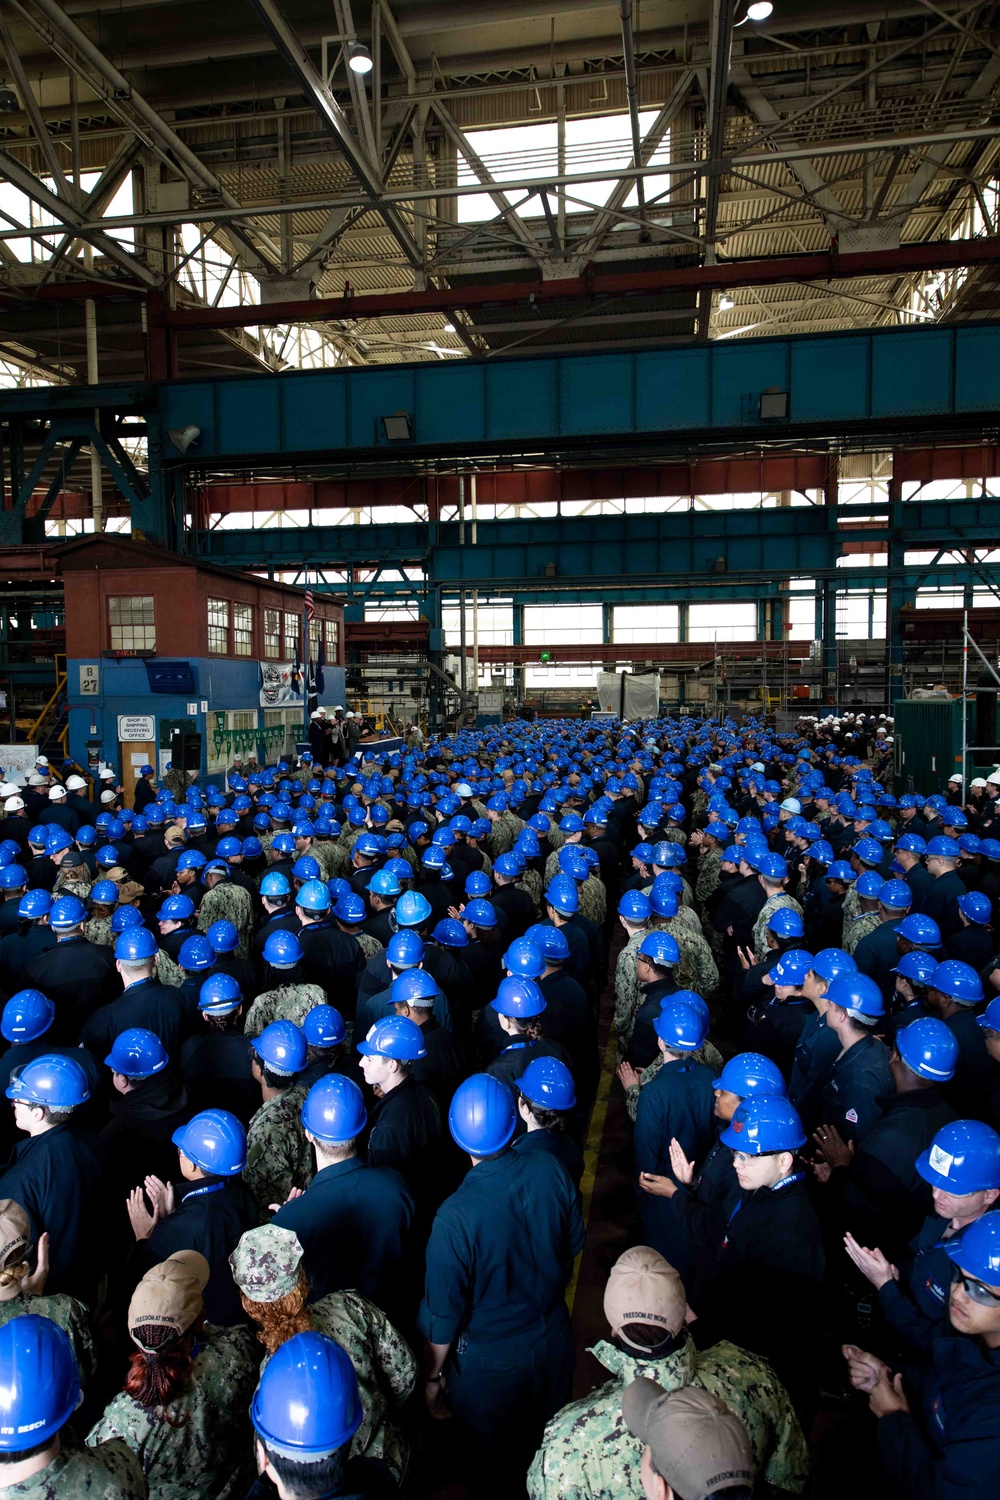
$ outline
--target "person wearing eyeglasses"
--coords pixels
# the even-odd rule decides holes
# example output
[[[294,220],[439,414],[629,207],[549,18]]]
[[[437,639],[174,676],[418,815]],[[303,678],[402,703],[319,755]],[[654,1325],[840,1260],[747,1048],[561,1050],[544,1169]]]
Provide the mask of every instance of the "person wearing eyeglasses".
[[[878,1420],[877,1439],[882,1462],[899,1495],[930,1500],[992,1500],[1000,1488],[1000,1213],[987,1213],[945,1248],[953,1267],[948,1312],[956,1337],[935,1340],[931,1364],[894,1372],[883,1360],[850,1344],[842,1347],[853,1387],[869,1395],[869,1407]]]

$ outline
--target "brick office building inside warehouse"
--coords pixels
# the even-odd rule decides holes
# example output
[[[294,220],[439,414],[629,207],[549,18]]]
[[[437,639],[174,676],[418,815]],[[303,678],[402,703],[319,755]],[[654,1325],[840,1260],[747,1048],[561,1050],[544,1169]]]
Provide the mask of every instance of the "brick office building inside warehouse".
[[[125,538],[105,536],[82,539],[58,550],[65,591],[69,754],[83,765],[96,757],[118,770],[129,791],[142,764],[153,764],[161,777],[170,759],[171,736],[178,730],[197,733],[201,741],[200,776],[222,776],[237,754],[273,761],[292,752],[303,734],[304,705],[301,690],[296,694],[291,667],[303,657],[304,591],[245,574],[201,564]],[[310,658],[317,662],[321,643],[325,660],[320,706],[344,702],[343,609],[317,594],[310,634]]]

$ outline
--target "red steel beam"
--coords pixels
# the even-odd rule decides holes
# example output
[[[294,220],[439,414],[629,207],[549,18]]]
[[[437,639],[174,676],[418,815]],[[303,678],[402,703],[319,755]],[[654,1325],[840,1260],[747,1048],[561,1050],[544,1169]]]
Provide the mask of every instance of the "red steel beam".
[[[224,328],[435,313],[525,303],[532,297],[536,306],[571,299],[644,295],[677,290],[709,291],[816,280],[830,281],[967,267],[1000,261],[1000,237],[993,237],[903,245],[897,249],[840,254],[835,240],[826,252],[726,262],[716,265],[679,266],[643,272],[599,272],[589,266],[583,276],[549,281],[529,280],[417,291],[356,294],[347,285],[341,297],[274,302],[263,305],[205,308],[179,307],[163,311],[163,324],[174,329]]]
[[[525,646],[479,646],[480,663],[500,665],[549,665],[541,662],[542,650],[549,652],[552,664],[571,663],[588,664],[596,662],[667,663],[707,662],[712,660],[714,648],[711,642],[681,642],[677,643],[655,643]],[[719,648],[724,657],[754,660],[760,659],[765,652],[769,661],[780,661],[786,656],[797,661],[809,656],[809,642],[773,642],[747,641],[726,643]]]

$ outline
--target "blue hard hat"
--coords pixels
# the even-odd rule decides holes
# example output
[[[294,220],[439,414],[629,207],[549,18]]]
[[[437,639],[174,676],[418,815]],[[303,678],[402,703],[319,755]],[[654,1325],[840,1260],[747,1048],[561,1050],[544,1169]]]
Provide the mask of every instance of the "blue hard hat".
[[[245,1129],[237,1118],[226,1110],[213,1108],[196,1115],[185,1125],[172,1132],[172,1142],[184,1156],[210,1175],[233,1177],[241,1174],[246,1165],[247,1154]]]
[[[991,1287],[1000,1286],[1000,1214],[987,1213],[967,1227],[961,1234],[945,1245],[946,1254],[969,1276]]]
[[[778,854],[767,852],[759,856],[756,863],[757,872],[768,880],[779,881],[786,879],[788,874],[788,867],[784,859]]]
[[[655,929],[644,936],[637,953],[647,958],[658,967],[668,968],[680,963],[680,950],[676,939],[669,933]]]
[[[357,1138],[364,1129],[367,1119],[361,1090],[353,1080],[341,1074],[326,1074],[311,1087],[302,1105],[302,1123],[307,1132],[325,1144],[343,1144]]]
[[[298,857],[294,863],[291,871],[293,878],[307,882],[319,879],[321,875],[321,868],[318,861],[311,855],[305,854]]]
[[[333,1006],[326,1004],[320,1004],[313,1007],[303,1019],[302,1027],[307,1043],[310,1047],[330,1048],[340,1045],[346,1038],[346,1025],[340,1012]]]
[[[195,915],[195,906],[190,897],[182,893],[167,896],[156,914],[158,920],[183,921],[188,920]]]
[[[392,897],[400,895],[401,887],[397,876],[385,869],[375,871],[368,883],[367,889],[373,894],[383,897]]]
[[[464,892],[467,897],[473,898],[487,896],[493,888],[491,878],[481,870],[472,870],[466,878]]]
[[[50,892],[40,889],[32,889],[24,893],[19,900],[17,910],[18,916],[25,919],[36,920],[48,914],[53,903]]]
[[[330,892],[326,884],[321,879],[309,879],[301,886],[295,897],[295,904],[303,910],[311,912],[324,912],[330,910],[332,903]]]
[[[893,879],[884,882],[880,887],[878,893],[879,904],[888,909],[905,910],[911,906],[913,897],[912,891],[906,882],[898,879]]]
[[[462,914],[463,919],[469,922],[474,926],[485,929],[494,928],[497,924],[497,917],[495,909],[489,901],[477,898],[468,902],[463,909]]]
[[[652,910],[649,898],[646,894],[638,890],[633,889],[624,892],[617,906],[618,914],[628,921],[638,925],[648,920]]]
[[[865,837],[858,840],[853,847],[853,851],[862,862],[869,865],[876,866],[881,862],[883,854],[882,848],[878,841],[869,837]]]
[[[98,904],[115,905],[118,898],[118,887],[114,881],[105,879],[95,883],[90,892],[91,901]]]
[[[963,1005],[973,1005],[985,998],[980,976],[972,966],[961,961],[948,959],[938,964],[927,982],[929,988],[937,990]]]
[[[409,968],[394,978],[390,987],[390,998],[393,1003],[403,1003],[410,1005],[421,1000],[433,1001],[440,993],[437,982],[428,971],[418,968]]]
[[[575,881],[568,875],[558,875],[552,881],[544,893],[545,900],[555,910],[564,915],[574,915],[579,909],[579,898]]]
[[[82,902],[76,896],[68,895],[54,900],[49,912],[49,924],[55,931],[72,929],[82,924],[86,919],[86,910]]]
[[[720,1141],[735,1151],[748,1155],[762,1155],[786,1151],[795,1152],[805,1144],[807,1138],[798,1113],[786,1098],[773,1095],[752,1095],[740,1102],[727,1128],[720,1133]]]
[[[191,869],[200,870],[204,868],[207,862],[206,857],[200,850],[192,849],[185,849],[179,857],[176,868],[180,871]]]
[[[424,942],[418,934],[408,929],[403,929],[392,934],[386,949],[386,958],[390,966],[396,969],[407,969],[415,967],[421,963],[425,950]]]
[[[123,905],[116,908],[110,919],[110,931],[116,936],[130,927],[144,926],[141,914],[138,909],[130,905]]]
[[[925,854],[927,847],[926,841],[919,835],[909,832],[905,832],[897,838],[895,845],[896,849],[921,855]]]
[[[366,1037],[357,1044],[357,1051],[364,1056],[380,1056],[410,1062],[424,1058],[427,1054],[420,1027],[408,1017],[393,1015],[378,1020],[369,1030]]]
[[[512,941],[502,960],[503,966],[510,974],[537,980],[545,973],[545,960],[539,948],[525,935]]]
[[[271,843],[271,849],[281,855],[291,855],[295,853],[295,841],[293,835],[287,831],[282,831],[275,834]],[[280,816],[278,807],[272,808],[272,816],[276,819]]]
[[[982,1028],[1000,1032],[1000,996],[996,996],[990,1001],[985,1010],[977,1019],[977,1024]]]
[[[90,1090],[85,1069],[75,1059],[63,1054],[46,1054],[12,1070],[5,1095],[12,1100],[67,1109],[76,1107],[90,1098]]]
[[[669,996],[662,1002],[660,1012],[654,1021],[654,1030],[670,1051],[695,1051],[702,1045],[708,1030],[708,1020],[697,1008],[676,996]]]
[[[55,1004],[39,990],[30,988],[19,991],[5,1003],[0,1021],[0,1035],[10,1043],[30,1042],[43,1035],[50,1027],[55,1017]]]
[[[227,973],[219,973],[211,976],[202,983],[199,994],[198,1008],[203,1013],[222,1015],[231,1014],[243,1003],[243,997],[239,984],[235,977]]]
[[[227,835],[220,839],[216,848],[216,855],[224,859],[242,855],[243,847],[240,839],[232,835]]]
[[[281,1076],[291,1077],[302,1071],[307,1063],[307,1045],[301,1028],[290,1020],[280,1019],[269,1024],[253,1042],[254,1051],[270,1071]]]
[[[864,870],[857,879],[856,888],[858,896],[866,900],[877,900],[884,885],[888,884],[878,870]]]
[[[939,835],[931,839],[927,844],[926,854],[929,858],[935,856],[958,859],[961,851],[957,841],[947,836]]]
[[[917,985],[926,987],[931,975],[937,967],[937,960],[931,955],[921,950],[915,949],[900,957],[892,972]]]
[[[15,863],[6,866],[0,870],[0,890],[8,891],[22,889],[27,883],[27,873],[24,867],[19,864]]]
[[[649,906],[652,913],[667,920],[676,916],[679,908],[679,897],[677,892],[669,882],[668,877],[674,873],[666,871],[655,879],[648,894]]]
[[[258,858],[262,854],[263,849],[259,839],[255,836],[250,836],[243,840],[242,847],[242,852],[245,859],[253,860]],[[279,871],[273,873],[284,878]]]
[[[911,1071],[922,1077],[945,1083],[954,1076],[959,1051],[957,1039],[943,1021],[930,1017],[922,1017],[897,1031],[895,1045],[901,1059]]]
[[[767,976],[774,985],[800,987],[804,982],[808,974],[814,967],[814,957],[803,949],[789,949],[769,969]]]
[[[424,925],[432,915],[431,905],[421,893],[414,891],[407,891],[398,899],[394,912],[397,925],[401,927],[418,927]]]
[[[169,1059],[162,1042],[158,1036],[148,1029],[136,1027],[120,1033],[114,1041],[110,1053],[103,1061],[116,1073],[129,1078],[147,1078],[166,1069]]]
[[[712,1088],[734,1094],[741,1099],[751,1096],[767,1095],[784,1096],[786,1092],[785,1081],[779,1067],[769,1058],[757,1052],[745,1052],[735,1056],[725,1063],[720,1077],[714,1080]]]
[[[558,1059],[546,1056],[533,1059],[516,1083],[517,1089],[529,1102],[543,1108],[559,1111],[567,1111],[575,1107],[576,1101],[574,1082],[570,1070]]]
[[[884,1013],[884,1005],[880,989],[875,981],[862,973],[840,973],[829,983],[825,999],[843,1009],[854,1019],[881,1017]]]
[[[333,908],[333,914],[336,919],[345,925],[354,926],[361,924],[365,919],[367,911],[363,898],[352,891],[347,891],[339,897]]]
[[[941,934],[937,923],[924,913],[909,913],[896,927],[897,937],[902,937],[917,947],[931,949],[941,946]]]
[[[961,851],[966,854],[975,855],[981,853],[983,841],[975,834],[964,833],[958,840]]]
[[[45,844],[46,852],[51,855],[70,848],[74,842],[72,836],[63,828],[59,826],[52,826],[47,829]]]
[[[216,953],[208,938],[199,934],[194,934],[183,941],[177,956],[177,963],[181,969],[192,972],[210,969],[216,961]]]
[[[548,924],[533,924],[524,934],[540,951],[547,964],[560,964],[566,962],[570,955],[569,942],[562,930]]]
[[[284,927],[278,927],[277,932],[269,933],[264,942],[264,963],[270,963],[272,969],[292,969],[303,960],[303,951],[296,935]]]
[[[227,919],[219,919],[210,925],[205,935],[216,955],[235,952],[239,943],[239,936],[237,926]]]
[[[363,1414],[354,1365],[340,1344],[322,1333],[307,1331],[295,1335],[279,1347],[265,1366],[249,1410],[253,1427],[264,1444],[294,1462],[309,1464],[347,1445],[362,1424]]]
[[[977,1120],[961,1119],[945,1125],[936,1133],[929,1148],[919,1155],[915,1163],[918,1174],[933,1186],[958,1196],[964,1196],[976,1192],[1000,1188],[1000,1135],[988,1125]]]
[[[509,852],[499,856],[494,863],[494,871],[505,878],[516,879],[522,875],[524,870],[524,864],[517,854]]]
[[[149,930],[140,924],[135,924],[126,928],[117,938],[114,951],[116,960],[126,964],[139,965],[155,958],[158,951],[158,946],[155,938]]]
[[[434,928],[432,934],[433,940],[442,946],[450,948],[461,948],[469,945],[469,937],[461,921],[450,917],[441,919]]]
[[[13,1455],[47,1445],[67,1422],[82,1399],[79,1370],[69,1335],[48,1317],[27,1313],[14,1317],[0,1329],[0,1451]]]
[[[514,976],[505,978],[499,984],[496,997],[491,1003],[491,1008],[499,1014],[514,1018],[526,1019],[541,1014],[546,1008],[546,1001],[535,981],[529,977]]]
[[[825,879],[841,881],[847,883],[853,882],[856,877],[852,867],[847,860],[833,860],[826,872]]]
[[[501,1151],[510,1141],[516,1129],[517,1117],[514,1095],[504,1082],[488,1074],[479,1073],[473,1075],[460,1084],[454,1095],[450,1106],[448,1120],[451,1135],[460,1149],[477,1158],[488,1157]]]
[[[271,899],[281,899],[291,895],[291,886],[285,874],[280,871],[269,871],[262,876],[259,889],[262,897],[267,897]]]
[[[777,936],[782,938],[797,937],[802,937],[805,931],[803,919],[800,913],[791,907],[779,907],[771,915],[767,924],[768,929]]]
[[[988,925],[991,918],[992,907],[989,897],[980,890],[972,890],[959,897],[957,902],[960,912],[971,922],[983,925]]]

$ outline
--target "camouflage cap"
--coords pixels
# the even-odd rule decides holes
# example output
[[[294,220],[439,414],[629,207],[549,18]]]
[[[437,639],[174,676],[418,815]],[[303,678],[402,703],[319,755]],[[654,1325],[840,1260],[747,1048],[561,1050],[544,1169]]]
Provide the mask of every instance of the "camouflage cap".
[[[2,1199],[0,1203],[0,1268],[18,1264],[24,1260],[26,1251],[31,1239],[31,1229],[28,1215],[20,1204],[11,1199]]]
[[[273,1224],[267,1224],[244,1233],[229,1260],[235,1282],[248,1301],[258,1303],[275,1302],[289,1294],[298,1285],[303,1249],[295,1232]]]
[[[631,1324],[650,1325],[662,1329],[664,1338],[676,1335],[684,1325],[687,1305],[683,1284],[677,1272],[658,1252],[647,1246],[636,1246],[623,1253],[612,1268],[604,1294],[604,1311],[610,1327],[626,1344],[631,1342],[621,1331]]]

